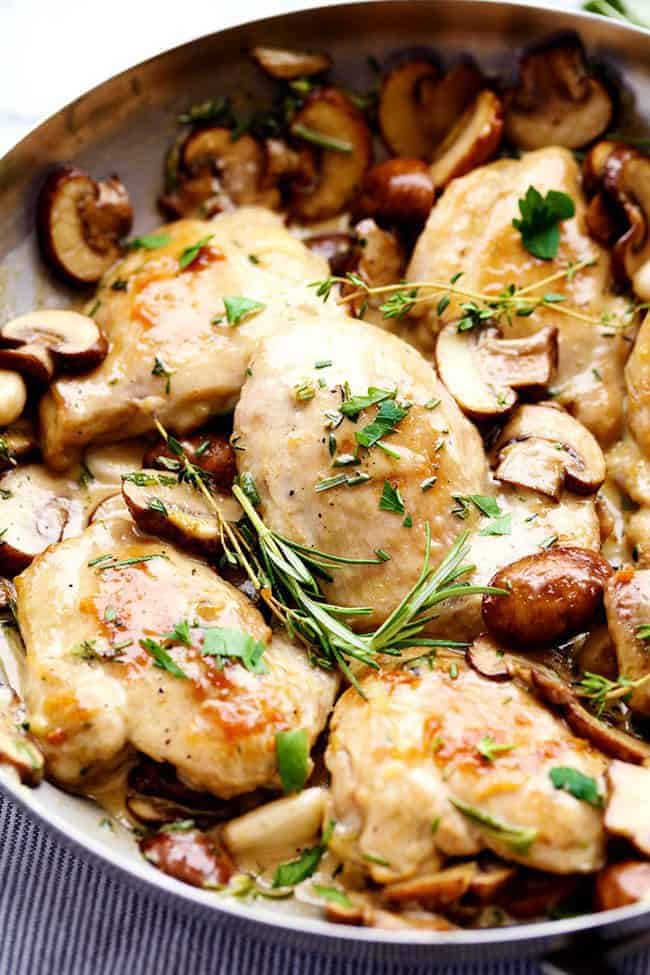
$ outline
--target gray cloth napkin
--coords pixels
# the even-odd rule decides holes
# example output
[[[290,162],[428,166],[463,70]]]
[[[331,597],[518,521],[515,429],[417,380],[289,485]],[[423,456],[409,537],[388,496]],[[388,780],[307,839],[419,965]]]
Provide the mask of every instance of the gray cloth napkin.
[[[57,841],[0,794],[0,975],[371,975],[413,975],[424,970],[410,964],[372,963],[359,959],[325,957],[307,947],[273,943],[256,939],[251,924],[246,929],[219,925],[219,921],[193,914],[145,890],[136,890],[113,871],[93,861],[82,859]],[[488,965],[436,966],[434,947],[428,971],[444,975],[540,975],[538,964],[514,961]],[[626,958],[620,968],[621,975],[649,975],[650,955]]]

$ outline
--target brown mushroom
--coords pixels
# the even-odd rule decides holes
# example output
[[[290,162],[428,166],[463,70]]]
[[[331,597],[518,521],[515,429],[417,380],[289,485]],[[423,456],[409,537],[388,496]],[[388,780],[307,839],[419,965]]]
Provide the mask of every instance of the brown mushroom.
[[[0,684],[0,765],[9,765],[16,771],[22,783],[32,787],[37,786],[42,779],[44,770],[44,760],[42,754],[25,729],[25,712],[18,698],[9,686]]]
[[[463,176],[471,170],[489,161],[496,153],[501,142],[503,131],[503,105],[495,93],[487,89],[478,94],[447,134],[433,155],[430,170],[430,175],[436,188],[443,188],[453,179]]]
[[[640,765],[650,763],[650,746],[625,732],[606,723],[584,708],[578,699],[573,689],[546,668],[534,666],[523,676],[529,683],[531,688],[542,700],[558,709],[574,732],[579,736],[589,741],[604,754],[622,761]]]
[[[593,494],[603,483],[606,472],[604,456],[595,438],[582,424],[555,404],[541,403],[533,405],[527,404],[520,407],[506,424],[494,446],[492,455],[497,479],[533,489],[557,499],[562,484],[568,489],[581,495]],[[514,461],[507,449],[518,443],[527,444],[531,461],[530,476],[526,476],[525,461],[519,449]],[[563,471],[558,471],[550,451],[540,445],[540,441],[548,442],[561,460]]]
[[[249,52],[254,61],[272,78],[287,81],[323,73],[331,68],[331,58],[324,53],[294,50],[268,46],[257,46]]]
[[[0,482],[0,573],[12,577],[21,571],[48,546],[61,540],[66,532],[80,532],[83,526],[83,506],[81,502],[65,495],[74,493],[75,485],[61,478],[54,477],[39,465],[27,465],[12,469],[3,475]]]
[[[441,379],[462,410],[473,419],[492,419],[511,411],[517,401],[516,389],[542,390],[549,382],[557,364],[557,328],[547,326],[531,336],[514,339],[503,339],[497,329],[490,328],[460,332],[456,323],[447,323],[438,335],[435,354],[437,369]]]
[[[121,254],[121,241],[131,230],[133,213],[127,190],[116,176],[98,181],[84,171],[70,165],[64,165],[52,172],[46,180],[40,192],[37,208],[37,225],[39,241],[43,255],[53,269],[73,285],[85,285],[96,283]]]
[[[596,905],[599,910],[610,910],[650,899],[650,862],[644,861],[626,860],[621,862],[608,865],[599,872],[596,878],[595,893]]]
[[[193,464],[209,475],[215,486],[228,490],[231,488],[237,471],[235,453],[226,434],[205,431],[192,434],[179,440],[185,456]],[[152,446],[145,452],[141,464],[145,468],[155,467],[165,469],[168,461],[174,462],[179,459],[164,442],[160,441]]]
[[[100,501],[90,513],[88,518],[89,524],[93,524],[99,521],[107,521],[117,519],[130,518],[130,512],[124,501],[122,494],[121,493],[112,494]]]
[[[5,427],[18,419],[24,408],[27,398],[27,388],[21,375],[15,371],[0,369],[0,427]]]
[[[140,840],[140,848],[145,858],[164,873],[193,886],[207,888],[220,888],[226,884],[234,872],[234,866],[228,855],[213,837],[196,829],[174,828],[172,824],[151,835]]]
[[[26,313],[0,326],[0,367],[11,368],[25,376],[49,384],[57,371],[69,373],[81,373],[91,370],[104,359],[108,351],[108,343],[103,333],[92,318],[73,311],[54,309]]]
[[[650,674],[650,656],[648,652],[649,642],[644,635],[650,625],[650,570],[636,570],[625,568],[618,572],[609,580],[605,589],[605,605],[608,627],[616,652],[620,674],[633,681]],[[633,710],[650,715],[650,676],[649,683],[636,688],[630,696],[629,705]]]
[[[379,98],[378,119],[383,138],[391,151],[397,156],[412,157],[429,160],[435,148],[462,114],[470,102],[483,86],[483,79],[479,70],[469,62],[459,64],[442,77],[438,68],[428,60],[414,60],[403,63],[391,71],[383,80]]]
[[[500,569],[491,580],[490,585],[508,591],[508,595],[487,594],[483,597],[482,608],[483,619],[491,635],[508,645],[526,649],[549,646],[587,629],[602,605],[603,588],[612,571],[608,562],[595,552],[575,547],[556,547],[524,557]]]
[[[324,259],[328,262],[331,274],[338,276],[343,276],[355,267],[357,262],[357,241],[355,235],[344,233],[332,233],[315,235],[304,239],[304,243],[311,251]]]
[[[0,472],[4,472],[23,462],[36,459],[39,455],[40,449],[34,425],[29,419],[23,417],[18,420],[0,435]]]
[[[637,152],[622,153],[615,151],[609,155],[605,167],[604,187],[617,202],[628,223],[628,228],[617,241],[612,252],[612,270],[621,283],[630,283],[637,296],[643,301],[650,301],[650,158]]]
[[[222,544],[218,518],[205,497],[200,491],[189,484],[179,482],[175,476],[153,469],[146,469],[123,476],[122,485],[123,498],[136,524],[148,533],[169,539],[183,547],[215,555],[222,550]],[[215,498],[225,517],[232,516],[236,519],[236,503],[229,498]]]
[[[519,871],[503,900],[503,905],[508,913],[520,920],[538,918],[558,907],[575,891],[579,881],[578,875],[565,876],[544,874],[531,871]]]
[[[483,676],[496,681],[506,681],[511,679],[511,674],[506,657],[498,642],[487,634],[477,636],[467,651],[466,658],[469,665],[477,672]]]
[[[354,204],[355,216],[375,218],[378,222],[421,225],[426,221],[434,201],[434,188],[427,164],[418,159],[395,158],[376,165],[367,173],[359,196]]]
[[[476,862],[466,862],[443,869],[435,873],[418,876],[388,885],[382,891],[382,898],[389,903],[418,902],[430,910],[444,908],[459,901],[470,889],[477,867]]]
[[[174,217],[208,217],[222,211],[249,204],[257,204],[276,210],[280,204],[279,190],[267,181],[268,160],[264,146],[247,132],[234,140],[232,130],[218,125],[195,129],[189,133],[178,149],[178,185],[160,198],[162,208]]]
[[[609,127],[614,111],[614,102],[611,94],[604,83],[588,72],[584,50],[578,38],[572,35],[546,42],[525,54],[520,61],[518,86],[509,93],[505,123],[507,136],[518,148],[529,150],[558,145],[573,149],[587,145],[597,138]]]
[[[626,838],[643,854],[650,857],[650,827],[647,811],[650,806],[650,769],[617,760],[610,763],[607,773],[608,795],[604,824],[609,833]]]
[[[301,143],[320,148],[320,160],[315,184],[308,187],[292,184],[291,208],[295,218],[306,221],[314,221],[334,216],[346,208],[355,196],[372,161],[372,137],[362,114],[342,91],[332,88],[318,89],[308,96],[303,106],[293,118],[290,128],[292,136]]]
[[[355,225],[356,243],[347,271],[352,272],[370,288],[391,284],[403,277],[406,264],[406,254],[401,242],[394,232],[381,229],[372,218],[366,218]],[[377,309],[384,302],[384,297],[361,294],[346,305],[354,315],[365,317],[367,309]],[[359,291],[359,287],[353,283],[342,285],[341,294],[344,296]],[[379,321],[383,324],[383,316]]]
[[[478,867],[473,876],[469,888],[469,895],[480,904],[488,904],[493,902],[495,898],[503,892],[516,875],[516,870],[513,866],[497,861],[478,863]]]

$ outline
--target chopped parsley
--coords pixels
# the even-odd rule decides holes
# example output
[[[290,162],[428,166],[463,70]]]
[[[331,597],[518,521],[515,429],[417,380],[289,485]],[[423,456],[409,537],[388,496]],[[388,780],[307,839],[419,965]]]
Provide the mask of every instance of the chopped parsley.
[[[315,386],[311,380],[303,380],[293,386],[293,397],[297,402],[308,401],[314,398],[316,394]]]
[[[199,255],[201,251],[213,238],[215,234],[208,234],[194,244],[187,247],[181,252],[178,261],[179,269],[183,270],[193,263]]]
[[[489,762],[493,762],[498,755],[506,753],[516,747],[515,745],[501,744],[496,742],[490,735],[486,735],[477,743],[477,750],[481,756]]]
[[[511,514],[508,512],[492,520],[483,528],[479,531],[479,535],[484,536],[497,536],[510,535],[512,530],[511,525]]]
[[[407,411],[390,398],[381,402],[374,420],[360,430],[355,432],[355,438],[358,444],[364,447],[369,448],[379,443],[383,437],[395,432],[396,427],[407,415]]]
[[[405,505],[399,489],[393,486],[389,481],[385,481],[383,487],[379,503],[379,509],[399,514],[401,515],[405,513]]]
[[[344,891],[339,888],[331,886],[326,886],[313,883],[312,889],[316,895],[329,902],[337,904],[344,907],[354,907],[353,903]]]
[[[396,390],[387,390],[376,387],[369,387],[367,393],[353,396],[348,394],[339,408],[339,412],[351,419],[357,419],[360,412],[372,406],[380,404],[387,400],[395,399],[396,395]]]
[[[156,356],[154,361],[154,365],[151,371],[152,376],[162,377],[166,378],[165,389],[166,394],[169,394],[171,390],[171,378],[173,375],[173,371],[168,369],[160,358]]]
[[[159,498],[155,497],[147,498],[147,508],[160,514],[167,518],[168,515],[168,510],[164,502]]]
[[[309,774],[309,748],[308,735],[306,729],[293,729],[278,732],[275,739],[276,753],[279,774],[283,790],[286,795],[302,791]]]
[[[242,296],[229,296],[223,298],[224,307],[228,324],[232,326],[236,326],[249,317],[265,309],[266,305],[264,303]]]
[[[603,803],[603,797],[599,790],[597,781],[592,777],[586,775],[579,770],[571,767],[555,767],[550,770],[549,776],[555,789],[567,791],[575,798],[596,807],[601,807]]]
[[[314,874],[324,853],[324,848],[321,844],[313,847],[304,849],[298,858],[292,861],[279,865],[275,872],[272,883],[272,887],[293,887]]]
[[[531,827],[518,827],[496,818],[481,809],[452,796],[448,798],[455,808],[471,821],[489,831],[498,839],[504,841],[516,854],[527,855],[538,834],[538,830]]]
[[[127,242],[127,247],[132,250],[144,249],[147,250],[155,250],[166,246],[170,243],[171,237],[167,234],[149,234],[136,237]]]
[[[140,646],[150,654],[154,660],[154,666],[164,670],[173,676],[180,679],[187,679],[187,675],[178,665],[173,658],[159,642],[151,638],[146,638],[139,641]]]
[[[436,476],[432,476],[425,479],[421,482],[421,491],[425,492],[431,489],[436,483],[438,479]]]
[[[265,674],[269,669],[262,658],[266,648],[265,644],[245,632],[235,629],[215,626],[204,628],[201,650],[202,655],[216,658],[217,666],[221,669],[229,659],[239,661],[246,670],[258,674]]]
[[[572,198],[561,191],[549,190],[544,198],[534,186],[529,186],[524,197],[519,199],[518,203],[521,217],[513,219],[513,226],[520,231],[523,246],[532,254],[540,259],[547,260],[554,258],[558,251],[560,238],[559,223],[575,215],[575,207]]]

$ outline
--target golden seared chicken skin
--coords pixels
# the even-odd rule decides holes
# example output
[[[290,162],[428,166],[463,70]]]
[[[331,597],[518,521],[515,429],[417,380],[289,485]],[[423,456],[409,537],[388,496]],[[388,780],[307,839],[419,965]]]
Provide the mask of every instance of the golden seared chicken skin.
[[[460,271],[464,273],[458,285],[469,291],[496,296],[511,283],[524,289],[581,261],[590,264],[577,272],[530,293],[540,296],[550,290],[566,295],[566,303],[583,315],[598,319],[602,316],[625,316],[629,303],[613,294],[610,254],[588,235],[585,219],[586,207],[580,183],[580,170],[571,152],[556,146],[524,154],[520,160],[504,159],[479,168],[451,183],[433,209],[415,248],[407,273],[407,280],[447,282]],[[503,329],[508,339],[530,334],[549,324],[559,328],[559,366],[553,385],[558,400],[594,433],[602,445],[608,446],[620,435],[623,421],[624,367],[632,332],[591,321],[586,322],[564,314],[560,306],[540,308],[529,317],[515,317]],[[553,260],[542,260],[529,253],[512,221],[519,216],[518,203],[531,185],[544,195],[550,190],[561,191],[572,198],[576,216],[562,222],[559,251]],[[438,331],[441,323],[459,317],[458,300],[452,300],[440,319],[433,305],[416,306],[413,313],[422,320],[410,338],[424,349],[431,348],[431,330]]]
[[[326,274],[326,264],[286,231],[281,217],[261,208],[246,207],[208,221],[184,220],[166,226],[144,239],[157,245],[136,248],[108,272],[90,306],[111,347],[102,364],[85,376],[59,379],[49,389],[40,404],[42,449],[47,464],[58,469],[67,468],[88,442],[112,442],[154,430],[154,415],[178,434],[197,428],[213,415],[231,411],[237,399],[251,354],[258,337],[298,320],[305,329],[321,312],[315,298],[303,285]],[[224,299],[234,299],[229,313],[225,307]]]
[[[425,523],[431,528],[431,562],[441,561],[463,526],[452,510],[458,506],[454,496],[485,492],[487,465],[478,432],[463,416],[421,354],[401,340],[370,325],[354,322],[342,316],[306,330],[293,326],[261,342],[235,412],[234,432],[241,450],[236,453],[240,472],[252,476],[259,492],[263,516],[270,527],[304,545],[347,558],[376,559],[377,551],[385,557],[376,565],[341,567],[325,589],[332,602],[373,608],[373,615],[363,617],[364,627],[380,624],[418,578],[424,557]],[[369,397],[373,404],[355,411],[355,397]]]
[[[439,869],[446,857],[473,856],[486,848],[509,860],[558,874],[596,871],[604,861],[604,833],[601,810],[555,788],[550,776],[552,768],[570,767],[594,779],[604,792],[605,759],[586,742],[575,737],[566,726],[514,681],[498,682],[487,680],[457,661],[439,659],[431,670],[425,660],[417,670],[397,669],[368,675],[360,682],[364,698],[351,689],[340,698],[332,719],[326,763],[331,775],[331,800],[326,815],[337,823],[330,846],[345,861],[360,865],[380,884]]]
[[[185,784],[226,798],[261,787],[278,787],[275,733],[288,729],[305,728],[311,744],[323,727],[334,700],[337,683],[334,676],[311,666],[304,652],[280,635],[273,635],[249,600],[205,565],[155,538],[140,536],[130,521],[118,520],[92,525],[81,535],[48,549],[16,580],[18,620],[26,649],[26,699],[32,734],[44,750],[50,775],[67,786],[82,791],[137,750],[158,761],[171,763]],[[240,658],[228,656],[228,649],[239,648]],[[247,648],[249,664],[243,663],[242,646]]]

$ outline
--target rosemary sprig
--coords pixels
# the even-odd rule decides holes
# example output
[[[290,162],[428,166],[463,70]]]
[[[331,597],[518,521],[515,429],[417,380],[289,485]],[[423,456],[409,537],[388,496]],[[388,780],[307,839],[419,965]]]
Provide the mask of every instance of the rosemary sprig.
[[[614,701],[621,700],[625,701],[634,690],[650,682],[650,673],[634,680],[621,676],[617,681],[613,681],[599,674],[587,671],[579,682],[574,685],[577,694],[588,701],[598,716],[602,714],[608,704]]]
[[[571,306],[564,304],[568,299],[566,295],[548,290],[541,294],[536,293],[561,279],[569,281],[580,271],[595,264],[593,259],[585,259],[553,273],[538,281],[521,288],[511,284],[495,295],[472,291],[457,284],[463,274],[455,274],[449,282],[437,281],[408,281],[376,287],[369,286],[358,275],[334,276],[310,284],[316,289],[316,295],[326,301],[335,285],[354,285],[354,290],[339,297],[338,304],[346,304],[361,298],[385,296],[386,300],[379,306],[383,317],[400,319],[411,312],[416,305],[436,303],[439,316],[443,314],[453,297],[460,299],[461,316],[457,324],[459,331],[468,331],[490,322],[497,323],[503,319],[511,324],[513,317],[528,317],[540,308],[552,307],[558,313],[589,324],[625,329],[632,327],[637,309],[633,304],[619,320],[606,313],[599,317],[588,315]]]

